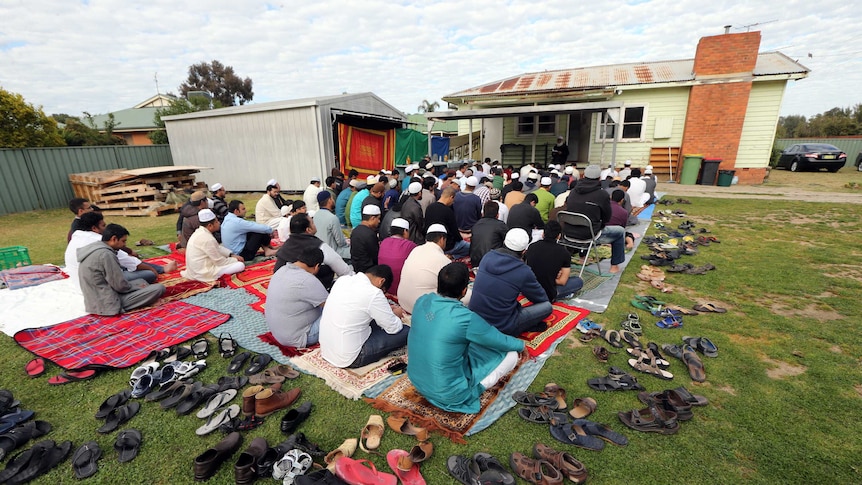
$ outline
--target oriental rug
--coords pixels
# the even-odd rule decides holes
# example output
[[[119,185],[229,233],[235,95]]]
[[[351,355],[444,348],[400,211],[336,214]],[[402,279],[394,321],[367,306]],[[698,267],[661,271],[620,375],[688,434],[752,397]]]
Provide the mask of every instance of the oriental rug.
[[[387,370],[388,366],[398,359],[407,361],[404,348],[390,354],[379,361],[357,369],[346,369],[335,367],[324,359],[320,353],[321,349],[317,348],[301,356],[290,359],[290,363],[299,370],[323,379],[330,388],[350,399],[358,399],[367,391],[377,385],[394,377]]]
[[[268,260],[248,265],[244,271],[233,275],[225,275],[219,280],[222,286],[230,288],[241,288],[258,298],[250,304],[253,309],[264,314],[265,306],[266,294],[269,282],[273,274],[273,269],[275,265],[275,260]]]
[[[565,335],[575,327],[580,320],[588,315],[590,311],[585,309],[563,303],[558,302],[553,304],[553,309],[551,314],[543,321],[547,325],[547,329],[541,332],[524,332],[519,338],[526,341],[525,348],[531,357],[536,357],[544,352],[556,341]],[[520,300],[523,303],[525,299]]]
[[[99,368],[123,368],[131,366],[144,359],[150,352],[184,342],[218,326],[228,320],[232,316],[182,302],[171,302],[164,305],[110,317],[88,315],[49,327],[19,331],[14,337],[17,343],[31,352],[66,369]]]

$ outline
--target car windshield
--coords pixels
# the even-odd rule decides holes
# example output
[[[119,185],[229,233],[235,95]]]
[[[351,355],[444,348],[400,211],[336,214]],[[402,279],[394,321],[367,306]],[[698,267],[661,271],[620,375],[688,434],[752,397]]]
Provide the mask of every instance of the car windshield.
[[[815,144],[811,145],[805,145],[806,151],[816,151],[820,152],[827,151],[841,151],[840,149],[834,146],[826,144]]]

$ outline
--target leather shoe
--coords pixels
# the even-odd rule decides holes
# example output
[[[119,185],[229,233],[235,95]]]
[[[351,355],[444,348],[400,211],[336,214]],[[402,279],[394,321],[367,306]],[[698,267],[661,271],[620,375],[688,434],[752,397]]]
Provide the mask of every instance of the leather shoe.
[[[235,482],[240,485],[251,484],[257,479],[257,465],[259,460],[263,457],[267,450],[268,446],[265,438],[259,437],[253,439],[249,446],[239,457],[235,465]]]
[[[253,386],[245,390],[242,395],[242,414],[247,417],[255,414],[255,396],[264,390],[264,386],[256,385],[258,386]]]
[[[242,443],[243,439],[241,434],[237,432],[232,432],[220,442],[194,459],[194,475],[196,480],[207,480],[216,473],[223,462],[234,454]]]
[[[269,388],[257,393],[254,397],[255,401],[254,406],[254,411],[257,416],[261,417],[265,417],[279,410],[289,407],[301,394],[301,389],[295,388],[285,392],[273,388]]]
[[[282,432],[286,434],[290,434],[310,415],[312,404],[310,401],[306,401],[297,408],[289,410],[282,419],[280,427]]]

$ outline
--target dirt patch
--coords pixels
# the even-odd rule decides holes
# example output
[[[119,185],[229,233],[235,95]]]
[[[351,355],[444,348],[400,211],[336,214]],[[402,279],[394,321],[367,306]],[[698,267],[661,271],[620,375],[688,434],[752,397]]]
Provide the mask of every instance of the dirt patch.
[[[835,278],[850,279],[862,282],[862,269],[855,265],[843,264],[834,264],[826,266],[829,272],[823,272],[824,276]]]
[[[858,395],[859,394],[861,398],[862,396],[862,385],[855,385],[854,388]]]
[[[827,310],[820,305],[810,304],[801,309],[791,308],[780,303],[773,303],[770,307],[771,311],[778,315],[790,318],[796,318],[800,317],[809,318],[822,322],[833,321],[843,319],[843,315],[831,309]]]
[[[728,337],[732,343],[741,347],[749,347],[757,345],[761,346],[765,346],[771,343],[771,339],[764,334],[760,337],[753,337],[745,336],[737,334],[729,334]]]
[[[579,331],[568,332],[570,333],[566,337],[566,341],[569,349],[575,349],[585,347],[587,345],[579,341],[580,334],[581,335]],[[553,355],[560,355],[556,349]]]
[[[786,377],[791,377],[799,375],[803,373],[807,370],[806,366],[796,365],[785,362],[767,358],[762,360],[766,363],[774,366],[766,371],[768,377],[775,379],[782,379]]]
[[[722,386],[722,387],[715,388],[720,391],[725,392],[733,396],[737,396],[737,391],[733,388],[729,386]]]
[[[840,346],[836,345],[834,345],[828,349],[830,350],[828,351],[838,354],[843,354],[843,351]]]
[[[818,298],[830,298],[838,296],[834,293],[827,291],[825,291],[815,297]]]

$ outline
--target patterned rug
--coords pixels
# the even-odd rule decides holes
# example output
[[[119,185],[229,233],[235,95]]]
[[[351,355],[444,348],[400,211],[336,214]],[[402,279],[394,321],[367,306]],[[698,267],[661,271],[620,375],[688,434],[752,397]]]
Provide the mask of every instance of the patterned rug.
[[[582,277],[584,282],[583,286],[576,296],[585,294],[597,288],[607,281],[609,281],[614,275],[610,273],[605,273],[599,274],[594,265],[588,265],[584,270]],[[571,274],[576,276],[580,269],[580,265],[573,265],[571,268]]]
[[[182,300],[197,294],[209,291],[217,285],[217,282],[208,283],[187,279],[181,276],[179,271],[161,274],[157,282],[162,284],[167,288],[160,301],[162,304],[168,302]]]
[[[546,351],[555,341],[564,336],[572,329],[576,326],[579,321],[590,313],[589,310],[558,302],[553,305],[553,310],[550,316],[543,321],[549,326],[544,332],[525,332],[519,338],[526,340],[525,347],[531,357],[535,357]],[[524,303],[525,299],[520,301]]]
[[[153,350],[162,349],[191,339],[227,321],[232,316],[183,302],[171,302],[164,305],[110,317],[89,315],[49,327],[19,331],[14,337],[17,343],[31,352],[66,369],[79,369],[89,367],[125,368],[140,362]]]
[[[329,387],[346,397],[354,400],[358,399],[371,388],[393,376],[387,370],[388,366],[397,359],[407,361],[404,348],[394,352],[379,361],[357,369],[344,369],[333,366],[320,355],[320,349],[318,348],[301,356],[291,359],[291,364],[299,370],[323,379]]]
[[[11,290],[13,290],[35,286],[51,281],[55,281],[69,278],[68,274],[64,273],[59,267],[52,265],[32,265],[28,266],[20,267],[0,271],[0,281]]]
[[[480,413],[470,414],[444,411],[436,407],[429,402],[417,391],[410,381],[407,375],[401,376],[388,388],[375,398],[365,399],[371,406],[384,412],[389,412],[402,417],[406,417],[416,425],[427,428],[431,431],[439,433],[457,443],[466,444],[464,436],[478,421],[496,399],[501,391],[520,368],[524,361],[523,358],[513,371],[503,378],[497,384],[480,395]]]
[[[225,275],[219,280],[222,286],[233,288],[241,288],[258,298],[249,305],[255,310],[264,313],[265,307],[266,294],[269,282],[272,276],[275,264],[275,260],[268,260],[248,265],[244,271],[233,275]]]

